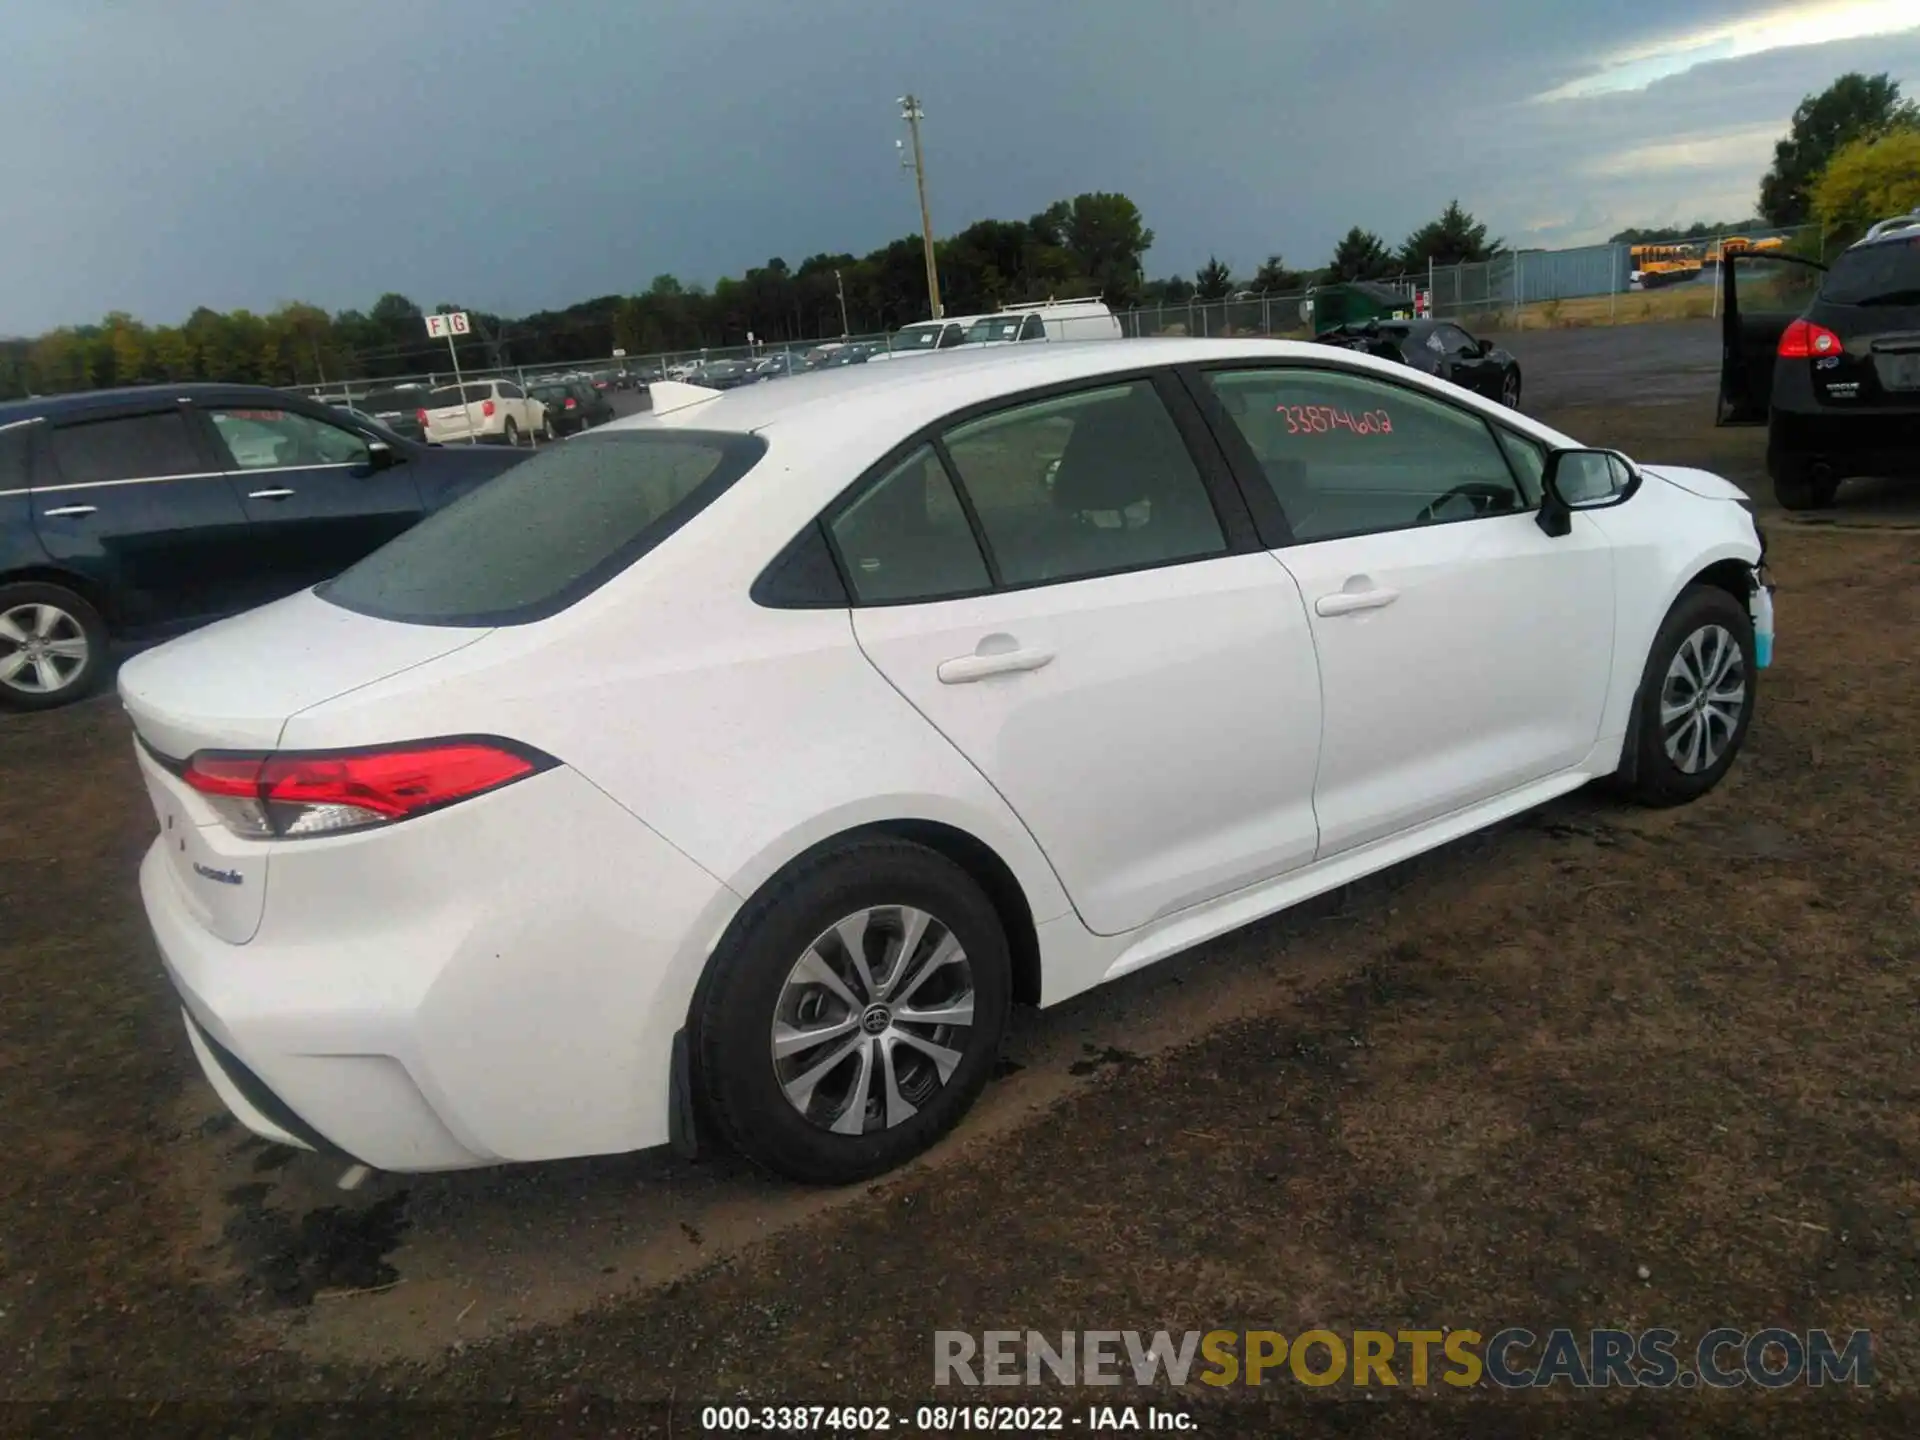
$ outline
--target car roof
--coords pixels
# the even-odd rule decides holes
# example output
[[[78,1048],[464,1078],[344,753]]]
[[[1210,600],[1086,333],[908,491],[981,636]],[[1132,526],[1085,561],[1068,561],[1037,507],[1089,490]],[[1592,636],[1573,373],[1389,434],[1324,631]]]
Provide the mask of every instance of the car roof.
[[[1896,217],[1890,222],[1882,222],[1894,226],[1878,234],[1871,234],[1854,243],[1849,249],[1861,249],[1903,242],[1910,243],[1920,238],[1920,216],[1910,217]]]
[[[225,401],[306,400],[267,386],[202,382],[184,382],[176,384],[110,388],[0,402],[0,426],[41,418],[54,420],[93,411],[146,403],[181,401],[209,404]]]
[[[742,387],[663,414],[644,412],[615,421],[606,429],[665,427],[758,432],[778,425],[821,426],[844,432],[872,429],[903,437],[962,408],[1050,385],[1176,364],[1294,359],[1325,365],[1337,354],[1339,364],[1376,369],[1381,374],[1407,384],[1403,366],[1336,347],[1301,341],[1155,337],[1151,338],[1054,342],[1043,346],[958,347],[899,364],[839,367],[797,374],[778,385]]]

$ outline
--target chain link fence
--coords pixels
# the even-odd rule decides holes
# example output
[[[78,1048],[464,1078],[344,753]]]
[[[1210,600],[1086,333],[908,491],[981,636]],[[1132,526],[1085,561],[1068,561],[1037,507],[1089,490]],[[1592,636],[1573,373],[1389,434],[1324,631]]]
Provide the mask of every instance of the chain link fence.
[[[1407,312],[1452,319],[1476,332],[1717,315],[1720,257],[1734,251],[1796,250],[1819,239],[1811,226],[1634,245],[1612,244],[1557,250],[1503,252],[1488,261],[1430,268],[1428,272],[1379,280],[1405,296]],[[636,355],[582,356],[572,363],[460,371],[463,381],[502,379],[525,385],[562,377],[587,376],[621,387],[687,377],[704,366],[723,361],[755,362],[784,354],[797,366],[829,346],[887,346],[887,334],[875,333],[808,341],[708,347]],[[1154,304],[1116,312],[1123,336],[1312,338],[1311,288],[1281,293],[1240,292],[1226,298]],[[371,392],[453,383],[452,369],[416,375],[291,387],[331,403],[350,405]]]

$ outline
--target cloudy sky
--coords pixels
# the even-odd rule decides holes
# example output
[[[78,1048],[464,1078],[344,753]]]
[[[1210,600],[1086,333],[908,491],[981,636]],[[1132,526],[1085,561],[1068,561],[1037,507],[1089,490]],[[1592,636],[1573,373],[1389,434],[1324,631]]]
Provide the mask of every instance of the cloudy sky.
[[[176,323],[197,304],[262,309],[290,299],[363,307],[385,290],[513,314],[640,287],[663,270],[702,283],[776,256],[867,250],[918,227],[911,181],[895,160],[899,94],[921,96],[935,227],[943,235],[985,216],[1024,218],[1055,198],[1097,188],[1132,195],[1156,234],[1148,273],[1190,272],[1215,252],[1244,275],[1272,250],[1311,265],[1355,222],[1397,241],[1455,195],[1508,239],[1553,246],[1601,239],[1620,226],[1750,214],[1757,180],[1796,102],[1846,70],[1889,71],[1920,95],[1920,0],[1161,0],[539,0],[6,0],[0,19],[8,82],[0,90],[0,334],[22,334],[119,310]]]

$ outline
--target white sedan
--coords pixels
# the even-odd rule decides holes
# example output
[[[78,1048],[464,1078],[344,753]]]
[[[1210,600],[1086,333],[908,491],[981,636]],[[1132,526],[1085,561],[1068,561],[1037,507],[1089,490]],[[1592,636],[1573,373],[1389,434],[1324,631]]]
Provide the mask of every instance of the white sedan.
[[[533,457],[317,589],[207,628],[130,661],[119,680],[161,832],[140,870],[145,907],[208,1080],[258,1134],[396,1171],[441,1169],[721,1140],[779,1173],[842,1183],[895,1167],[953,1127],[985,1085],[1013,1001],[1050,1004],[1606,776],[1650,804],[1687,802],[1715,786],[1741,749],[1773,630],[1761,535],[1733,484],[1693,469],[1640,466],[1405,367],[1318,345],[1172,339],[1036,346],[806,377],[719,394],[661,382],[654,409]]]

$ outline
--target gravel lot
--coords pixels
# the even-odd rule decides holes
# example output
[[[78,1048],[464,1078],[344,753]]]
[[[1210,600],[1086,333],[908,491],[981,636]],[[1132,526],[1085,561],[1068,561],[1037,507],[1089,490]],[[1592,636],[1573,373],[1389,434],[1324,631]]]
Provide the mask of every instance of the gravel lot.
[[[1915,1047],[1920,1041],[1920,678],[1912,636],[1920,618],[1920,496],[1871,493],[1823,529],[1773,518],[1782,644],[1746,752],[1722,790],[1687,810],[1646,813],[1585,793],[1048,1013],[1019,1015],[1006,1066],[963,1131],[905,1174],[847,1192],[801,1192],[728,1163],[639,1156],[434,1178],[383,1177],[346,1196],[319,1162],[242,1137],[198,1077],[141,919],[132,877],[153,825],[111,698],[47,716],[0,715],[0,962],[10,1000],[0,1020],[0,1144],[0,1383],[12,1400],[436,1399],[928,1401],[934,1328],[1476,1328],[1669,1324],[1691,1336],[1717,1324],[1874,1329],[1878,1386],[1870,1393],[1679,1395],[1501,1412],[1541,1433],[1912,1433],[1920,1257]],[[1194,1411],[1205,1434],[1364,1427],[1369,1434],[1486,1433],[1489,1411],[1451,1394],[1376,1402],[1291,1386],[1277,1391],[1101,1395]],[[1579,380],[1548,418],[1582,437],[1760,482],[1758,432],[1711,432],[1704,402],[1598,407]],[[319,1427],[310,1410],[209,1414],[229,1434]],[[134,1415],[158,1423],[182,1412],[77,1410],[47,1416],[48,1433]]]

